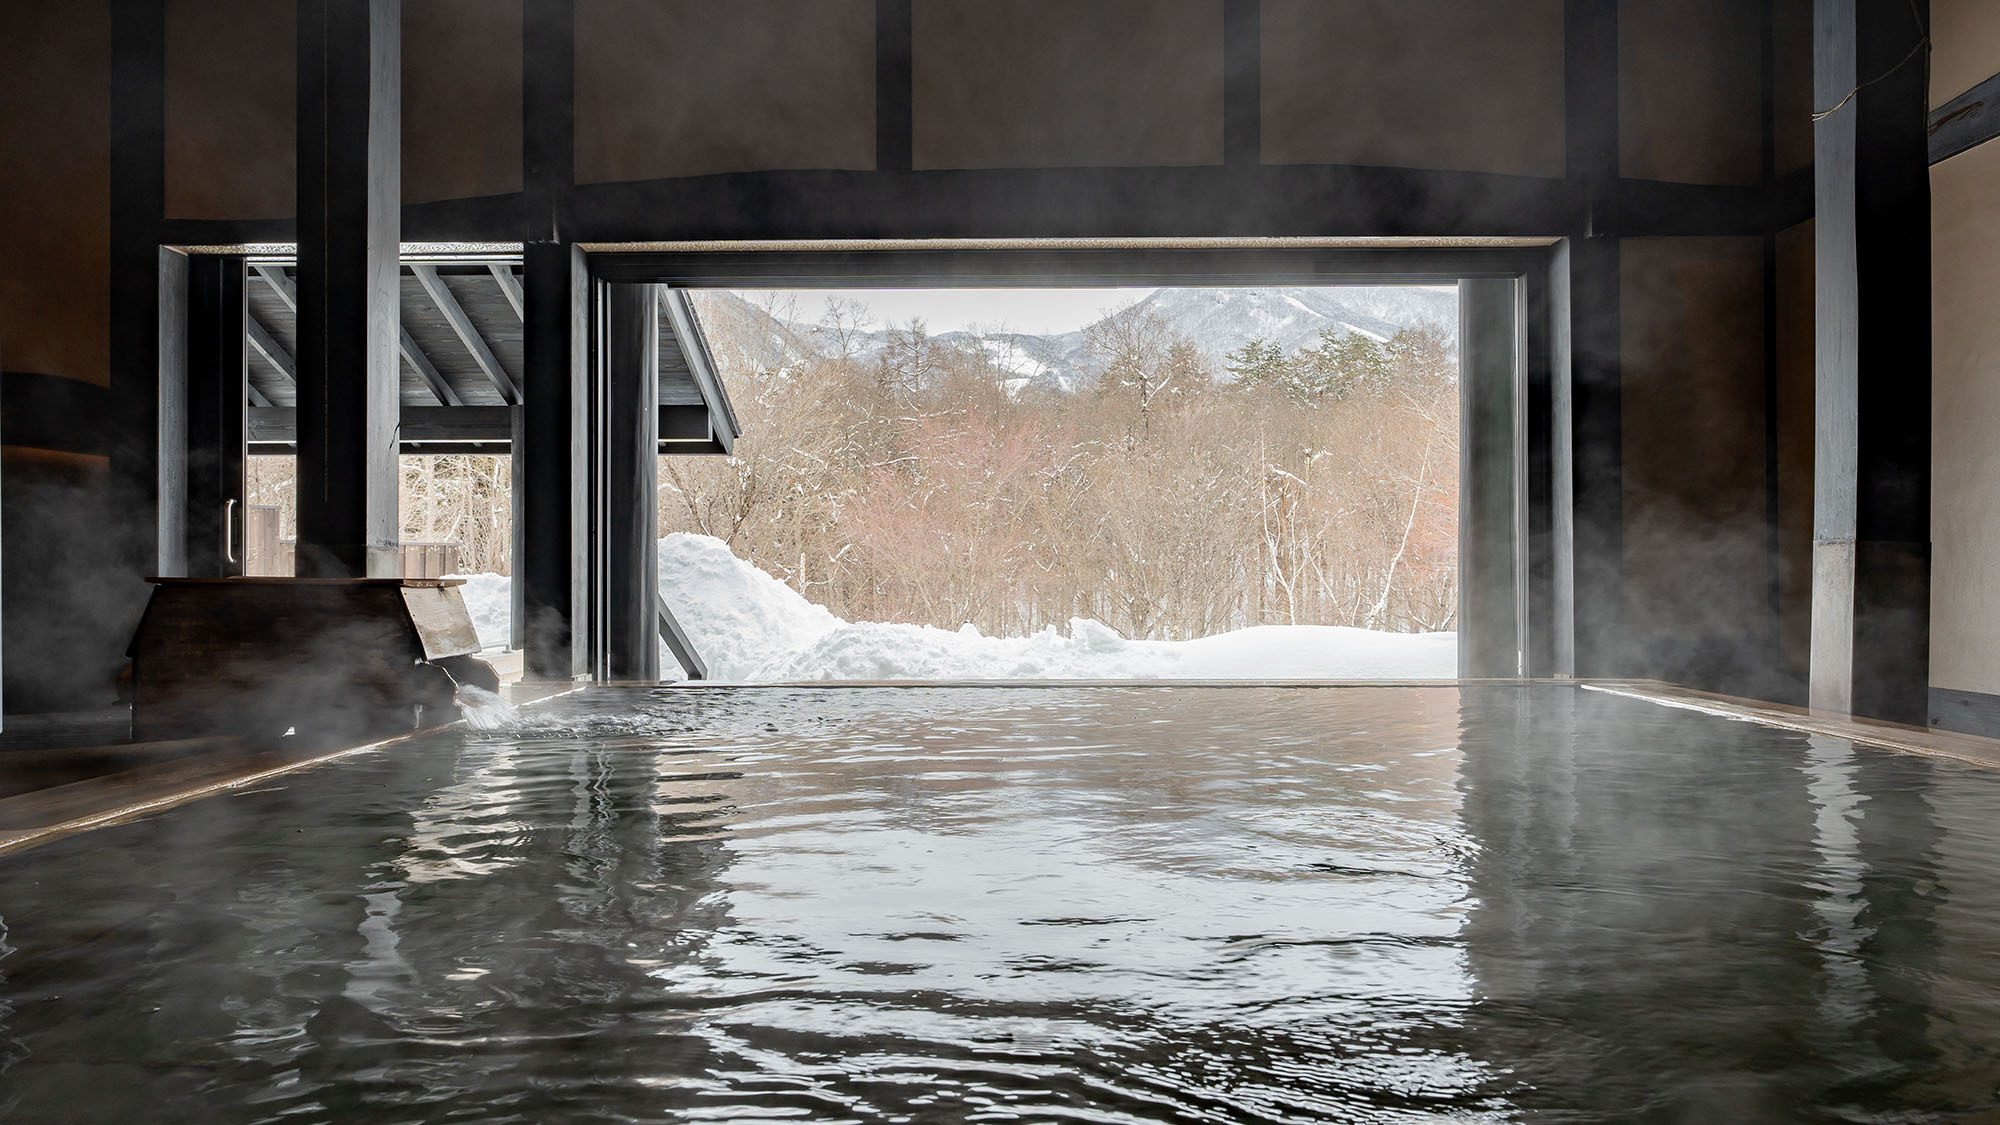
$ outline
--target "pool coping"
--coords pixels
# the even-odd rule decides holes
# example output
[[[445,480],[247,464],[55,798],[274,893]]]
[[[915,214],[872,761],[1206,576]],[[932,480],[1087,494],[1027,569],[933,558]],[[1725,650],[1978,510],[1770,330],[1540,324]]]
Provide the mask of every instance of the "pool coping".
[[[346,758],[376,751],[465,724],[460,720],[347,747],[290,750],[266,749],[179,758],[0,799],[0,857],[70,835],[144,816],[220,793],[246,788]],[[589,685],[530,685],[510,694],[513,701],[525,705],[567,695]]]
[[[2000,768],[2000,740],[1956,732],[1700,691],[1663,681],[1637,680],[1577,680],[1581,689],[1803,733],[1838,738],[1854,743],[1959,762],[1985,768]]]
[[[1892,750],[1957,761],[1979,767],[2000,768],[2000,739],[1929,729],[1699,691],[1659,680],[1470,679],[1466,680],[1352,680],[806,681],[779,683],[688,682],[677,683],[627,682],[552,685],[510,693],[523,706],[598,687],[641,687],[696,692],[733,689],[990,688],[1455,688],[1486,686],[1550,686],[1569,687]],[[182,758],[0,799],[0,858],[69,835],[127,821],[217,794],[253,787],[282,777],[463,725],[463,720],[350,747],[296,751],[266,750],[217,756]]]

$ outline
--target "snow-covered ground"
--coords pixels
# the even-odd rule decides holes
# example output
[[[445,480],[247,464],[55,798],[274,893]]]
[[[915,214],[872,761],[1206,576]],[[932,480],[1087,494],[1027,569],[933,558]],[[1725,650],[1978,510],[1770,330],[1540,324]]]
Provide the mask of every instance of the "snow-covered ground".
[[[1072,619],[1066,632],[1051,627],[1028,637],[986,637],[969,625],[955,631],[905,624],[845,621],[729,551],[722,540],[677,532],[659,541],[660,592],[717,681],[744,682],[816,680],[1041,679],[1449,679],[1456,675],[1456,634],[1396,634],[1323,626],[1261,626],[1184,642],[1127,640],[1096,620]],[[507,643],[510,580],[496,575],[472,575],[461,589],[483,644],[495,646]]]
[[[487,573],[451,576],[464,579],[465,584],[459,588],[483,649],[506,648],[510,639],[511,617],[511,579],[506,576]]]

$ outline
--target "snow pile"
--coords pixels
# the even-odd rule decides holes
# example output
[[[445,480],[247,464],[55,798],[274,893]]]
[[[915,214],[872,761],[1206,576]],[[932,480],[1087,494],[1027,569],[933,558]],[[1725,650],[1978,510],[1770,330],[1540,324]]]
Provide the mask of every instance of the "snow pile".
[[[506,576],[482,573],[447,576],[464,579],[464,584],[458,589],[470,615],[482,649],[506,648],[510,641],[511,603],[511,580]]]
[[[754,682],[817,680],[1448,679],[1456,676],[1456,634],[1396,634],[1341,627],[1260,626],[1185,642],[1127,640],[1102,622],[1072,618],[1066,633],[1052,627],[1027,637],[987,637],[968,624],[955,631],[908,624],[844,621],[752,564],[736,557],[719,538],[676,532],[658,541],[661,595],[717,681]],[[484,647],[504,646],[508,639],[509,578],[470,574],[460,589]],[[663,672],[676,672],[673,659],[663,651]]]
[[[1456,676],[1455,634],[1389,634],[1349,628],[1306,626],[1261,626],[1186,642],[1128,640],[1096,620],[1072,619],[1066,635],[1052,627],[1027,637],[986,637],[969,624],[955,631],[905,624],[844,621],[751,564],[735,557],[721,540],[705,536],[675,533],[659,541],[661,594],[717,681],[761,681],[891,679],[1447,679]]]
[[[658,541],[659,590],[665,602],[708,668],[711,680],[768,680],[759,670],[789,653],[807,647],[847,623],[747,561],[736,558],[722,540],[709,536],[675,533]]]

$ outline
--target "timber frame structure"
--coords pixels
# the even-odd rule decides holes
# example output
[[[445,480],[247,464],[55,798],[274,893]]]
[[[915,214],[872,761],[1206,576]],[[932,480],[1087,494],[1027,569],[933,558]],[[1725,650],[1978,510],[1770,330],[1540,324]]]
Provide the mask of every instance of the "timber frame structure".
[[[135,619],[146,573],[186,573],[212,563],[216,486],[233,468],[173,457],[172,443],[230,441],[234,404],[173,377],[178,361],[249,370],[244,440],[283,438],[284,375],[318,389],[292,429],[315,486],[316,566],[362,574],[384,547],[379,477],[405,441],[496,445],[499,414],[432,418],[427,411],[511,411],[505,446],[518,459],[525,629],[531,675],[550,678],[642,672],[636,590],[619,595],[623,653],[607,651],[606,591],[634,562],[604,544],[607,513],[630,506],[604,444],[614,406],[618,448],[692,435],[636,365],[662,363],[677,322],[611,290],[732,283],[960,283],[983,274],[1050,280],[1442,279],[1466,292],[1467,454],[1514,481],[1480,499],[1468,543],[1468,565],[1508,576],[1479,586],[1505,643],[1469,638],[1468,667],[1660,680],[1803,703],[1809,680],[1868,714],[1923,720],[1930,583],[1923,530],[1895,516],[1928,498],[1928,394],[1897,375],[1928,360],[1928,344],[1891,362],[1875,347],[1923,312],[1929,286],[1922,170],[1993,133],[1989,82],[1929,114],[1918,67],[1893,68],[1928,31],[1906,0],[1753,0],[1692,10],[1640,0],[1530,0],[1537,72],[1476,81],[1470,93],[1517,100],[1514,81],[1534,78],[1533,160],[1462,129],[1475,101],[1405,129],[1414,147],[1386,155],[1322,108],[1297,72],[1273,69],[1316,8],[1283,0],[1215,0],[1214,29],[1176,33],[1214,63],[1214,151],[1161,156],[1110,130],[1025,117],[1012,154],[955,156],[940,147],[934,93],[950,53],[942,0],[846,0],[809,9],[867,64],[862,155],[794,163],[760,148],[718,163],[656,155],[607,170],[603,140],[657,118],[662,96],[619,69],[617,13],[595,0],[525,0],[492,18],[519,44],[505,148],[428,125],[426,160],[503,163],[476,194],[403,192],[398,0],[298,0],[296,28],[265,32],[264,51],[296,36],[296,207],[174,204],[176,86],[167,63],[178,14],[158,0],[109,0],[109,389],[53,393],[18,417],[93,406],[116,421],[91,449],[108,460],[112,509],[158,514],[121,531],[108,597]],[[284,335],[281,291],[260,265],[345,319],[316,344]],[[1802,526],[1787,466],[1799,441],[1819,449],[1804,471],[1825,497]],[[1108,35],[1083,6],[1040,4],[1079,37]],[[1728,101],[1673,68],[1692,56],[1729,77]],[[368,326],[362,310],[401,306],[410,342]],[[1701,314],[1720,309],[1710,355],[1681,348]],[[1852,412],[1799,413],[1793,390],[1801,370],[1808,399],[1852,401]],[[1442,91],[1417,52],[1386,77]],[[1736,474],[1675,461],[1691,438]],[[264,330],[238,342],[221,329],[247,306]],[[1455,52],[1474,37],[1455,22],[1432,46]],[[774,132],[783,125],[744,119],[710,129]],[[366,369],[362,386],[344,388],[325,373]],[[706,440],[727,447],[711,395]],[[1814,619],[1810,659],[1798,641],[1807,608]],[[1703,163],[1720,148],[1742,157],[1726,169]]]

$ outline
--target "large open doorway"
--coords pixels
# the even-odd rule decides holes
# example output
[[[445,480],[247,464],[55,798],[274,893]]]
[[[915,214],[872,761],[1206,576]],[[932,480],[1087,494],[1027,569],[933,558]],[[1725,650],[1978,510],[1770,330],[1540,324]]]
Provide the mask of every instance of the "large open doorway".
[[[1312,286],[987,289],[697,290],[693,302],[745,425],[731,459],[660,459],[661,595],[721,679],[1437,679],[1457,676],[1459,428],[1457,286]]]
[[[1551,348],[1543,246],[1379,250],[1297,244],[1063,245],[979,243],[796,248],[621,247],[587,255],[599,386],[617,385],[624,289],[685,291],[703,315],[746,418],[744,444],[728,464],[671,464],[651,483],[658,531],[712,534],[820,619],[929,631],[903,641],[948,650],[971,637],[1020,642],[1051,629],[1075,645],[1072,617],[1086,620],[1081,645],[1175,645],[1272,625],[1451,635],[1448,660],[1322,666],[1273,663],[1269,678],[1511,676],[1559,671],[1558,573],[1549,496],[1555,467],[1528,450],[1550,448],[1547,369]],[[1079,383],[1043,333],[868,313],[855,291],[971,296],[982,290],[1058,294],[1123,290],[1098,321],[1092,371]],[[1251,307],[1328,305],[1355,286],[1441,304],[1423,333],[1342,328],[1282,342],[1259,334]],[[1028,492],[1002,483],[1010,468],[1058,463],[1104,445],[1154,456],[1089,461],[1098,519],[1036,541]],[[756,678],[996,678],[994,662],[897,663],[839,645],[802,660],[767,662]],[[1217,348],[1142,328],[1173,304],[1208,304],[1235,333]],[[666,602],[675,603],[673,568],[693,573],[705,559],[658,556],[672,544],[647,539],[646,568],[659,567]],[[1139,585],[1149,564],[1182,586],[1126,598],[1108,579],[1122,548],[1118,579]],[[1094,674],[1016,660],[1022,678],[1125,678],[1110,661]],[[740,648],[779,648],[737,619]],[[1256,499],[1225,506],[1209,491],[1224,484]],[[1262,430],[1261,451],[1218,441],[1218,428],[1238,440]],[[791,422],[841,415],[809,434]],[[1171,378],[1171,354],[1179,360],[1200,378]],[[1384,545],[1364,566],[1357,548],[1363,540]],[[864,451],[839,473],[820,463]],[[599,620],[615,650],[618,615]],[[1119,365],[1120,340],[1145,363]],[[1190,466],[1227,462],[1204,481]],[[939,519],[975,533],[938,534]],[[1087,590],[1065,566],[1100,580]],[[773,430],[766,456],[757,429]]]

